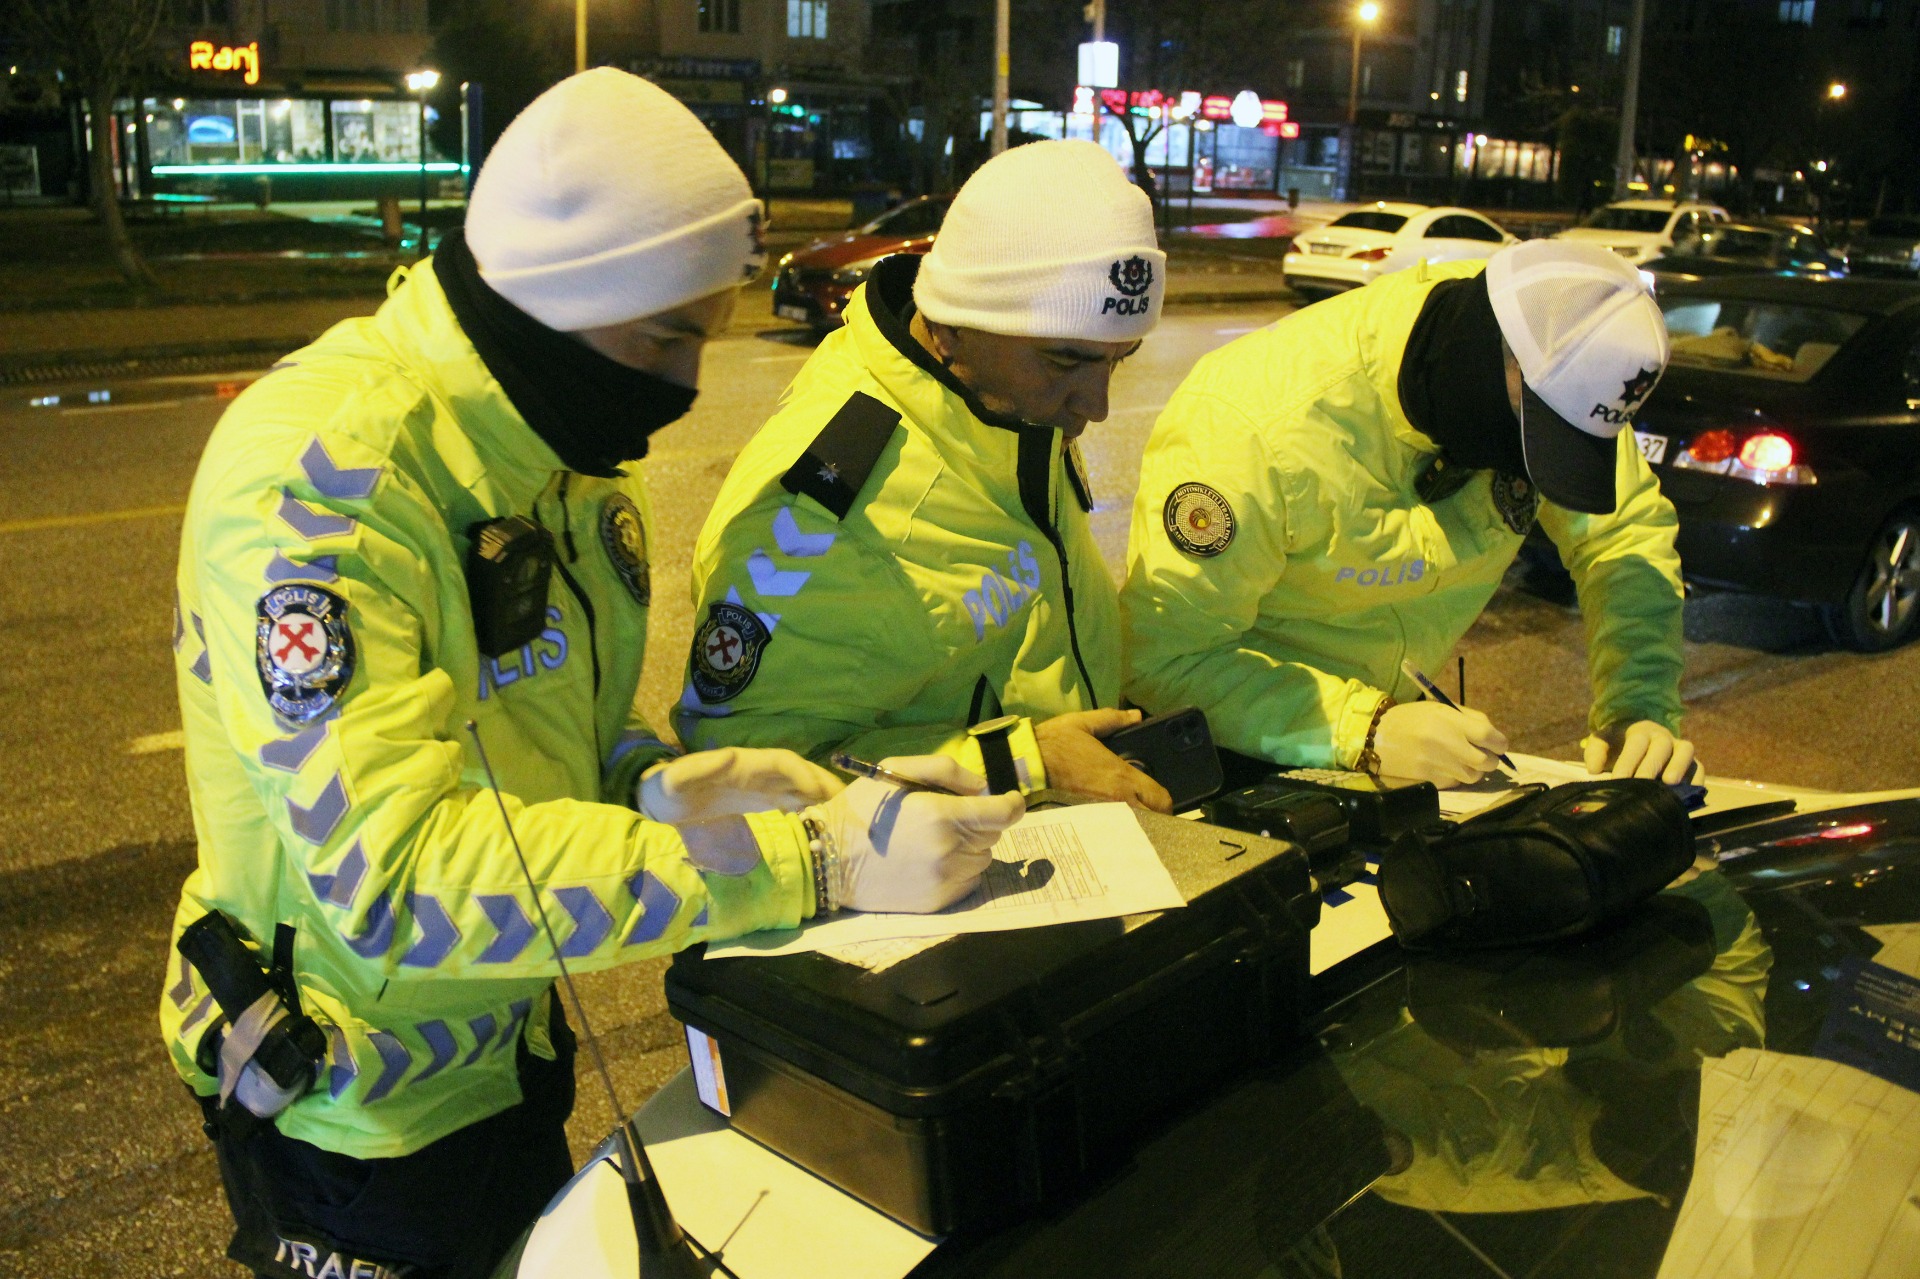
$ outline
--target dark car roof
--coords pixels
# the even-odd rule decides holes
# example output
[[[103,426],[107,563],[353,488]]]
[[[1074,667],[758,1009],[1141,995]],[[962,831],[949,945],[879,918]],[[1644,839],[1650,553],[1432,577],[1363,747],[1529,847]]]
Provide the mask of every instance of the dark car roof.
[[[1661,286],[1660,297],[1700,296],[1829,308],[1872,314],[1892,315],[1920,303],[1920,282],[1858,279],[1827,280],[1756,274],[1692,281],[1675,281]]]

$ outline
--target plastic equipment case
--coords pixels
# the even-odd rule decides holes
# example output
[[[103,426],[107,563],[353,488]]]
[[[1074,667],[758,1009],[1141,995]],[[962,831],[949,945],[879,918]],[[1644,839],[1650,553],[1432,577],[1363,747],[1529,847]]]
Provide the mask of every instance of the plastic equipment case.
[[[1320,910],[1305,854],[1293,844],[1139,811],[1143,827],[1189,905],[1173,911],[1025,930],[961,935],[876,974],[817,954],[707,961],[698,947],[677,956],[665,979],[671,1013],[713,1039],[734,1127],[926,1235],[965,1233],[1006,1223],[1115,1169],[1160,1117],[1288,1046],[1299,1032],[1309,985],[1308,934]]]

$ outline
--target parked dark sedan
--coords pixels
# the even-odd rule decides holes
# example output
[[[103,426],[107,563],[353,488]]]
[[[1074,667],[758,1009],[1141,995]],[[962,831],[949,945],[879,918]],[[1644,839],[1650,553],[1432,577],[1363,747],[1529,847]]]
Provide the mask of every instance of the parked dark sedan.
[[[939,196],[914,199],[862,226],[809,244],[779,260],[774,277],[774,312],[779,317],[807,324],[820,333],[840,325],[841,313],[851,295],[880,259],[896,253],[925,254],[930,248],[953,197]]]
[[[1670,251],[1644,264],[1641,269],[1661,280],[1749,274],[1773,274],[1833,278],[1847,274],[1846,257],[1834,248],[1809,224],[1789,222],[1711,224],[1704,232],[1677,243]]]
[[[1657,297],[1673,340],[1671,365],[1636,424],[1640,446],[1679,512],[1679,550],[1688,580],[1702,586],[1756,592],[1819,605],[1835,639],[1867,652],[1889,648],[1911,637],[1920,618],[1920,285],[1751,276],[1662,284]]]
[[[1909,215],[1875,217],[1868,222],[1863,234],[1855,238],[1848,247],[1849,259],[1856,273],[1912,278],[1920,276],[1920,217]]]

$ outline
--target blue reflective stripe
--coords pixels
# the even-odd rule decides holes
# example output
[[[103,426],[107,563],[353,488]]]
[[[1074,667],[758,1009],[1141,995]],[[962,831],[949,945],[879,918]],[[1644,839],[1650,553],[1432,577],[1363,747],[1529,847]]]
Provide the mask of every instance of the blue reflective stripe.
[[[408,892],[407,905],[419,932],[418,938],[399,961],[402,966],[427,968],[436,967],[449,956],[460,940],[461,935],[451,916],[436,897],[428,894]]]
[[[350,908],[367,868],[367,861],[360,841],[356,840],[330,876],[309,872],[308,877],[317,898],[344,909]]]
[[[358,1067],[349,1050],[346,1034],[338,1027],[328,1027],[330,1043],[330,1063],[328,1073],[329,1096],[337,1101],[358,1075]]]
[[[383,891],[367,910],[365,927],[359,936],[346,938],[348,947],[363,958],[374,958],[385,954],[392,944],[396,922],[392,909],[390,893]]]
[[[554,889],[552,893],[575,922],[575,929],[560,949],[561,957],[569,959],[584,957],[597,948],[611,932],[614,926],[614,919],[589,888],[575,886]]]
[[[497,1025],[495,1017],[491,1014],[483,1014],[470,1020],[468,1027],[475,1041],[474,1048],[460,1063],[463,1068],[472,1064],[485,1052],[496,1031]]]
[[[444,1021],[433,1020],[419,1025],[417,1029],[432,1051],[432,1058],[427,1067],[416,1076],[414,1082],[419,1083],[434,1075],[451,1063],[457,1049],[452,1033]]]
[[[534,924],[520,905],[516,897],[510,894],[475,894],[475,899],[499,933],[475,962],[481,964],[495,964],[512,962],[522,954],[535,934]]]
[[[371,1104],[388,1096],[413,1064],[412,1054],[398,1038],[386,1031],[369,1031],[369,1038],[381,1060],[382,1072],[363,1096],[363,1103]]]
[[[365,499],[371,495],[385,468],[340,468],[333,461],[319,437],[315,436],[301,458],[301,466],[313,488],[323,496],[337,500]]]
[[[666,932],[682,901],[677,894],[649,871],[642,871],[629,881],[629,888],[642,908],[643,914],[625,940],[625,945],[645,944],[659,940]]]
[[[310,807],[303,807],[290,797],[286,801],[290,825],[296,834],[309,843],[323,846],[336,830],[349,808],[342,775],[336,772]]]
[[[291,492],[283,489],[281,502],[276,512],[280,519],[301,536],[309,540],[317,540],[332,536],[339,536],[352,532],[357,525],[357,521],[350,517],[334,515],[316,510],[292,496]]]
[[[331,711],[328,716],[306,728],[291,738],[277,739],[264,743],[258,753],[258,757],[266,766],[285,772],[297,772],[311,756],[325,738],[328,720],[333,716]]]
[[[277,550],[264,575],[267,582],[275,584],[290,581],[329,583],[337,580],[337,555],[318,556],[305,564],[297,563],[288,559]]]

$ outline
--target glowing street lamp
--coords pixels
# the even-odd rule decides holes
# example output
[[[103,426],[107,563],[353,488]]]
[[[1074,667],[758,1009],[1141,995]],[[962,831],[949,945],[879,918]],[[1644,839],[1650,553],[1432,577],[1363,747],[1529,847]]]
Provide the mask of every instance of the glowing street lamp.
[[[1835,81],[1829,84],[1827,91],[1828,100],[1841,100],[1846,97],[1848,89],[1845,83]]]

